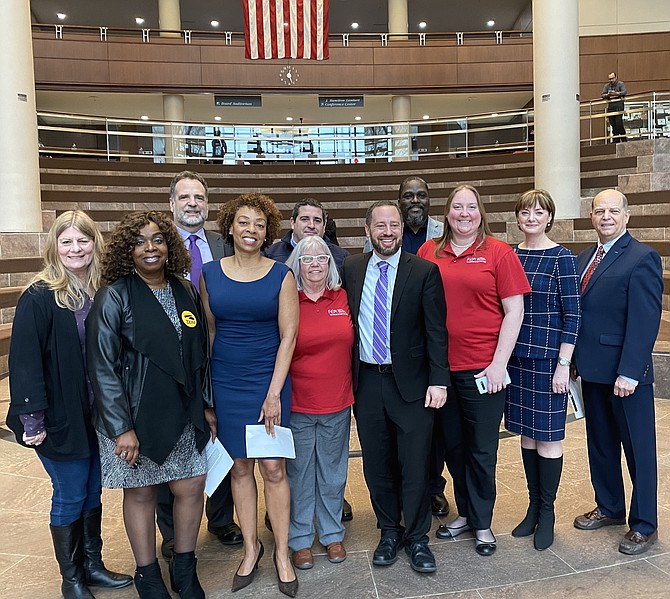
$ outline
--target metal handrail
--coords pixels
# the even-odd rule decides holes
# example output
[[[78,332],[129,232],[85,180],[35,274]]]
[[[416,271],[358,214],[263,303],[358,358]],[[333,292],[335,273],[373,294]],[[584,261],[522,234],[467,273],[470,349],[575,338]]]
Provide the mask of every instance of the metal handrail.
[[[37,113],[41,155],[49,156],[64,155],[88,156],[110,160],[149,159],[156,161],[200,162],[207,161],[220,163],[222,159],[212,156],[214,133],[219,128],[228,149],[222,160],[227,164],[276,162],[339,163],[407,159],[408,144],[411,149],[409,159],[449,157],[496,152],[523,152],[533,149],[534,115],[532,108],[493,113],[443,117],[417,121],[325,124],[305,126],[282,123],[263,123],[248,125],[219,122],[182,122],[120,118],[41,111]],[[670,136],[670,92],[652,92],[627,97],[624,109],[621,113],[606,113],[607,100],[591,100],[580,105],[580,122],[588,122],[587,133],[580,141],[584,146],[612,142],[607,129],[607,118],[615,114],[622,114],[629,130],[628,139],[651,139]]]

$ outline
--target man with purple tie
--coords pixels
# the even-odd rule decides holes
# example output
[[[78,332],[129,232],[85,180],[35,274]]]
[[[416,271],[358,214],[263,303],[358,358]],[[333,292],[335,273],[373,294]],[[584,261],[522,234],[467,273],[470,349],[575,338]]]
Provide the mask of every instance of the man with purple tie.
[[[188,277],[198,289],[202,264],[234,254],[232,249],[218,232],[203,229],[208,215],[208,187],[206,181],[200,174],[184,170],[173,178],[170,187],[169,203],[178,232],[182,237],[191,256],[192,266]],[[223,545],[234,545],[242,543],[241,531],[233,519],[233,502],[230,484],[230,476],[227,476],[206,503],[206,513],[208,521],[208,530],[216,536]],[[157,509],[157,522],[163,538],[161,552],[168,559],[173,551],[174,535],[172,512],[173,497],[167,485],[160,485]]]

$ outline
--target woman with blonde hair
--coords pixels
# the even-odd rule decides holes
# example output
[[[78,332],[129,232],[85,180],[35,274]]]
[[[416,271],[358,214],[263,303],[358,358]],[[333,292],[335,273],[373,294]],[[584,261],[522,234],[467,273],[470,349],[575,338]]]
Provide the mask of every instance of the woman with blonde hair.
[[[439,412],[444,433],[446,463],[453,480],[458,516],[447,525],[441,525],[436,533],[439,538],[454,538],[465,532],[474,531],[476,553],[488,557],[496,551],[496,541],[491,525],[496,495],[496,472],[499,427],[505,406],[506,368],[521,326],[524,310],[523,295],[531,290],[519,260],[511,247],[491,236],[483,203],[476,188],[462,184],[450,194],[445,207],[445,228],[441,237],[427,241],[416,255],[437,263],[442,277],[447,306],[448,355],[452,383],[445,406]]]
[[[100,460],[95,433],[91,422],[93,397],[88,379],[85,355],[85,320],[92,306],[92,298],[100,284],[103,240],[94,222],[83,211],[66,211],[58,217],[48,233],[44,258],[44,266],[21,296],[17,305],[10,348],[9,364],[11,401],[7,422],[21,444],[35,449],[53,483],[50,527],[56,557],[62,577],[62,594],[67,599],[92,599],[88,586],[118,588],[131,584],[131,577],[107,571],[102,561],[101,521],[102,517]]]

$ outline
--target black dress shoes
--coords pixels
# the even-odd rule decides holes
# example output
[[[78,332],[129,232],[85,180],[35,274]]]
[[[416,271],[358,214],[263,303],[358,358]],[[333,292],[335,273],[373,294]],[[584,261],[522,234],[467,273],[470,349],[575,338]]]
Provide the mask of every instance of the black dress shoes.
[[[348,501],[344,498],[343,502],[343,506],[341,520],[343,522],[347,522],[353,520],[353,515],[352,508]]]
[[[389,566],[396,562],[398,558],[397,554],[401,544],[401,539],[394,537],[383,537],[380,541],[373,555],[373,565],[378,566]]]
[[[405,547],[405,551],[410,559],[410,564],[413,570],[420,573],[432,573],[436,571],[436,564],[434,556],[427,543],[423,542],[414,542]]]
[[[431,501],[431,507],[433,516],[443,517],[448,515],[450,511],[450,507],[448,502],[446,498],[443,493],[441,494],[432,496]]]
[[[478,554],[482,556],[490,556],[494,554],[496,550],[496,540],[493,536],[493,541],[483,541],[478,538],[475,533],[475,549]]]
[[[224,526],[219,527],[208,525],[208,531],[215,535],[223,545],[237,545],[243,543],[243,537],[240,528],[234,521]]]
[[[582,530],[595,530],[607,526],[618,525],[622,525],[626,523],[625,518],[612,518],[604,515],[598,506],[592,511],[580,516],[576,517],[573,523],[575,528]]]

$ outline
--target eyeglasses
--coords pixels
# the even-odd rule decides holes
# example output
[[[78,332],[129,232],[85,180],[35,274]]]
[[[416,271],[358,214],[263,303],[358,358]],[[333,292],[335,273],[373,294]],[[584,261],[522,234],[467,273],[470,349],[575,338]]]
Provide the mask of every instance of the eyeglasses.
[[[320,264],[327,264],[330,259],[330,255],[319,255],[315,256],[311,255],[305,255],[298,257],[301,263],[306,265],[310,264],[315,260]]]

